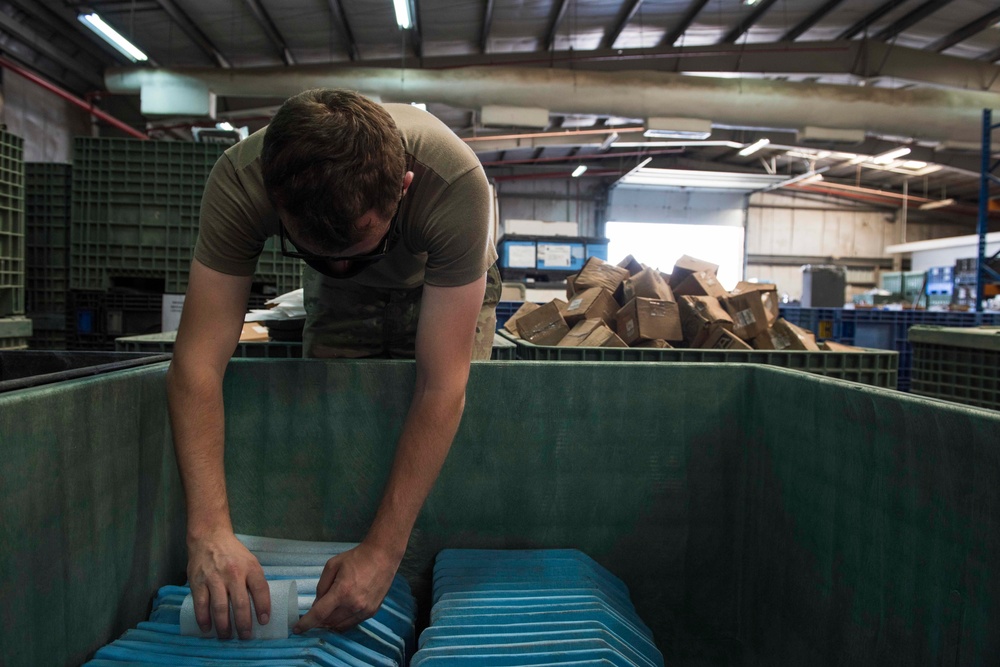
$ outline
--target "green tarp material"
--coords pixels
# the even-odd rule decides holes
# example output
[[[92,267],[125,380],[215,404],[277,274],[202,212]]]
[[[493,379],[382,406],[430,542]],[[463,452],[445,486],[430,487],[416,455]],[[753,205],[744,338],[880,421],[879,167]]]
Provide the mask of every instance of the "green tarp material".
[[[789,371],[755,366],[522,362],[474,364],[463,423],[446,466],[417,524],[403,570],[425,603],[433,555],[445,547],[574,547],[584,550],[624,579],[670,664],[951,665],[997,664],[1000,655],[1000,547],[995,516],[1000,494],[1000,415]],[[184,579],[180,492],[167,439],[162,366],[0,396],[0,482],[5,490],[1,516],[0,654],[9,665],[72,664],[143,617],[156,584]],[[414,371],[412,363],[236,360],[227,372],[227,469],[234,524],[240,532],[319,540],[360,539],[375,510],[408,402]]]

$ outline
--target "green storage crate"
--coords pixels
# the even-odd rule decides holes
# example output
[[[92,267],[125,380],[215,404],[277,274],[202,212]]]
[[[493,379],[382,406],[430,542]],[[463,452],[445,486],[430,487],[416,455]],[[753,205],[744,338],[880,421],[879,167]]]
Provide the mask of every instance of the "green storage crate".
[[[221,145],[187,142],[144,141],[135,139],[77,138],[74,145],[70,288],[84,290],[104,290],[112,287],[116,279],[162,279],[164,293],[182,293],[186,291],[189,268],[197,235],[200,206],[205,184],[213,166],[226,147]],[[254,281],[274,285],[280,294],[301,287],[301,261],[281,256],[272,238],[267,243],[258,263]]]
[[[517,358],[531,361],[596,362],[740,363],[762,364],[803,371],[878,387],[893,389],[897,388],[899,355],[896,351],[865,349],[854,352],[738,350],[718,350],[683,348],[658,349],[654,348],[610,348],[539,346],[514,337],[501,329],[498,334],[517,345]]]
[[[24,185],[23,139],[4,131],[0,131],[0,317],[25,314],[24,296],[25,274]]]
[[[897,301],[902,300],[913,304],[923,293],[926,276],[926,272],[885,272],[881,274],[881,289],[890,292]]]
[[[402,567],[426,614],[432,559],[442,548],[580,548],[621,577],[670,665],[741,664],[833,666],[954,664],[995,665],[1000,651],[1000,546],[991,512],[1000,502],[999,414],[772,367],[714,364],[496,362],[472,365],[463,420],[441,475],[419,517]],[[145,616],[158,585],[183,582],[186,554],[182,494],[171,444],[165,397],[166,363],[0,395],[1,488],[0,613],[0,652],[6,666],[76,665]],[[374,514],[410,400],[416,365],[400,361],[234,360],[225,377],[227,483],[234,527],[241,532],[313,540],[360,540]]]
[[[32,314],[65,314],[68,285],[69,224],[70,220],[72,167],[68,164],[50,163],[26,163],[25,168],[25,225],[26,247],[26,310]]]
[[[909,340],[913,350],[911,389],[913,393],[1000,411],[1000,327],[960,328],[925,326],[914,326],[909,329]]]
[[[302,342],[283,342],[269,341],[271,342],[243,342],[239,343],[233,356],[239,358],[302,358]],[[120,337],[115,340],[115,349],[120,352],[153,352],[172,353],[177,331],[145,335]],[[495,333],[491,360],[512,360],[516,358],[516,345],[498,334]]]
[[[24,317],[10,317],[0,319],[0,349],[7,350],[27,349],[28,341],[32,334],[32,321]]]

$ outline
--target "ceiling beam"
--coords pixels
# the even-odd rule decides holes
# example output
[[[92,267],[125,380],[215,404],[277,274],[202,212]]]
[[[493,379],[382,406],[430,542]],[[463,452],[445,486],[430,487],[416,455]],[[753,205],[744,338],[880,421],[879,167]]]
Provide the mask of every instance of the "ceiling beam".
[[[245,3],[252,13],[267,37],[272,44],[277,50],[284,64],[289,66],[297,64],[283,38],[264,7],[261,0],[245,0]]]
[[[931,15],[947,6],[953,0],[928,0],[876,34],[874,38],[878,40],[885,41],[891,40],[899,34]]]
[[[42,22],[57,32],[60,37],[69,41],[78,49],[103,64],[108,65],[126,61],[125,57],[101,40],[92,40],[93,33],[76,19],[77,11],[68,7],[51,7],[44,5],[37,0],[9,0],[9,3]]]
[[[1000,61],[1000,48],[997,48],[978,57],[978,60],[986,61],[991,63],[995,63]]]
[[[794,41],[810,29],[823,18],[844,2],[844,0],[828,0],[814,11],[805,19],[788,31],[779,41]]]
[[[777,0],[763,0],[755,5],[753,11],[739,22],[730,32],[723,37],[720,43],[725,44],[733,44],[751,28],[770,8]]]
[[[706,45],[687,47],[660,47],[579,51],[564,50],[542,55],[535,53],[500,53],[453,56],[432,56],[423,59],[422,67],[435,69],[487,66],[562,68],[583,68],[594,72],[646,70],[695,72],[731,71],[750,74],[823,76],[849,74],[861,78],[892,77],[906,81],[966,90],[1000,93],[1000,67],[980,61],[870,40],[869,41],[756,43],[732,45]],[[399,67],[398,58],[360,60],[358,67]]]
[[[89,85],[99,88],[103,88],[103,80],[100,72],[85,67],[82,63],[54,45],[47,39],[41,36],[28,26],[0,10],[0,29],[25,44],[29,48],[79,77]]]
[[[345,11],[342,0],[328,0],[328,5],[331,17],[331,22],[336,25],[345,41],[349,60],[356,61],[360,59],[360,56],[356,41]]]
[[[231,63],[192,20],[182,8],[173,0],[157,0],[160,7],[180,29],[187,36],[220,68],[231,68]]]
[[[548,29],[544,44],[544,51],[550,51],[554,48],[555,40],[559,25],[564,17],[569,5],[569,0],[559,0],[559,7]]]
[[[928,45],[926,49],[931,51],[940,52],[945,50],[985,30],[1000,20],[1000,6],[949,34],[944,36]]]
[[[839,40],[851,39],[860,33],[865,32],[871,25],[890,12],[908,0],[889,0],[841,33],[837,38]]]
[[[487,53],[488,42],[493,18],[494,6],[494,0],[486,0],[485,4],[482,24],[480,38],[480,52],[484,54]]]
[[[685,33],[708,2],[708,0],[693,0],[687,11],[676,26],[665,35],[658,46],[671,47]]]
[[[626,0],[623,13],[615,28],[606,34],[602,44],[604,48],[613,48],[614,44],[620,36],[622,32],[638,11],[641,5],[643,0]]]

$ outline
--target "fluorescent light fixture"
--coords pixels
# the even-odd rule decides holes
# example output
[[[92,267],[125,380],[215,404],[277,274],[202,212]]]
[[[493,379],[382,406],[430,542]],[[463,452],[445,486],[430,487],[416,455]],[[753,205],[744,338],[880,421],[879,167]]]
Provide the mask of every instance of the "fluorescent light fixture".
[[[744,0],[744,4],[750,6],[756,5],[759,1],[760,0]]]
[[[740,150],[738,154],[741,156],[749,156],[767,146],[771,142],[766,137],[751,144]]]
[[[220,130],[230,131],[234,131],[235,129],[228,121],[224,121],[216,124],[216,128]]]
[[[411,106],[415,107],[423,111],[427,111],[427,107],[425,103],[417,103],[413,102],[415,103],[411,103]]]
[[[720,190],[740,190],[751,191],[767,189],[786,180],[784,176],[777,176],[731,172],[702,171],[650,168],[640,168],[622,177],[617,184],[623,186],[643,186],[655,188],[698,188]]]
[[[619,132],[613,132],[608,135],[600,145],[600,150],[605,151],[609,149],[620,137]]]
[[[711,134],[711,121],[702,119],[680,118],[652,117],[646,119],[646,129],[643,137],[652,138],[667,138],[701,140],[708,138]]]
[[[887,164],[898,158],[909,154],[912,150],[908,147],[900,147],[875,156],[872,158],[872,162],[879,164]]]
[[[412,26],[409,10],[409,0],[393,0],[394,9],[398,26],[401,29],[408,29]]]
[[[79,20],[122,54],[129,58],[132,62],[147,61],[149,57],[105,22],[95,13],[77,15]]]
[[[920,210],[932,210],[949,206],[953,205],[955,201],[952,197],[947,199],[941,200],[928,202],[919,206]]]
[[[587,171],[588,167],[581,164],[572,172],[571,176],[575,178],[580,176]]]
[[[905,169],[909,169],[918,170],[922,169],[928,166],[926,162],[913,160],[905,161],[899,166]]]

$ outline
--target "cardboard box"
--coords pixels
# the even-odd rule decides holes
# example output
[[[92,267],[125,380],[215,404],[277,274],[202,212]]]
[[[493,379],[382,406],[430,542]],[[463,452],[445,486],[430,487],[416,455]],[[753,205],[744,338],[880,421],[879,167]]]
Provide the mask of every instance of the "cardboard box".
[[[768,324],[771,325],[780,317],[780,302],[777,291],[777,286],[769,283],[752,283],[741,280],[731,294],[740,294],[755,291],[759,292],[763,301],[768,318]]]
[[[661,339],[657,339],[640,342],[634,347],[641,348],[669,349],[673,349],[673,346],[665,340]]]
[[[557,345],[564,347],[576,346],[583,347],[628,347],[602,320],[594,318],[578,322],[573,328]]]
[[[631,345],[640,341],[661,339],[669,341],[681,341],[683,337],[678,305],[674,302],[637,297],[617,312],[617,333],[625,343]]]
[[[618,305],[611,292],[603,288],[595,287],[577,293],[568,304],[562,313],[567,324],[571,327],[583,320],[592,319],[600,319],[610,326],[614,326],[614,320]]]
[[[824,351],[837,352],[861,352],[866,351],[862,348],[838,343],[834,341],[826,341],[819,344],[819,348]]]
[[[516,323],[520,337],[528,342],[538,345],[556,345],[571,330],[563,318],[558,302],[553,301],[538,308],[520,317]]]
[[[626,344],[616,333],[606,326],[603,326],[596,329],[581,343],[580,347],[610,347],[621,348],[628,347]]]
[[[575,282],[575,289],[579,292],[592,287],[602,287],[614,294],[624,280],[630,276],[628,270],[605,262],[597,257],[590,257],[577,276]]]
[[[606,326],[602,320],[598,318],[579,320],[571,329],[567,335],[556,344],[559,346],[580,346],[584,340],[600,327]]]
[[[711,327],[705,340],[700,347],[704,349],[745,350],[752,350],[753,348],[743,340],[723,327],[717,325]]]
[[[808,330],[799,327],[791,323],[786,321],[787,326],[797,338],[798,338],[808,351],[821,351],[816,341],[815,334]]]
[[[719,282],[714,272],[700,271],[690,274],[675,286],[671,283],[671,288],[675,296],[691,295],[692,296],[712,296],[718,298],[724,297],[728,294]],[[672,275],[672,283],[677,273]]]
[[[762,334],[753,339],[752,343],[755,349],[780,351],[785,350],[820,351],[813,337],[803,330],[791,324],[782,318],[779,318],[772,327]]]
[[[504,329],[515,336],[520,337],[516,324],[518,319],[531,312],[541,307],[537,304],[532,302],[524,302],[518,310],[505,322]]]
[[[644,267],[631,255],[629,255],[617,264],[618,267],[628,270],[630,275],[635,275],[642,271]]]
[[[645,268],[643,270],[631,276],[623,282],[623,299],[626,303],[634,298],[639,297],[670,301],[676,301],[669,286],[655,269]]]
[[[678,303],[685,342],[691,347],[699,347],[706,339],[709,334],[709,330],[715,325],[732,331],[734,324],[731,317],[715,297],[699,296],[682,296]]]
[[[240,342],[265,342],[269,341],[269,330],[259,322],[249,322],[244,324],[239,338]]]
[[[717,274],[718,266],[714,264],[685,255],[676,261],[669,284],[672,289],[676,288],[679,285],[691,275],[696,273],[703,272],[711,273],[713,275]]]
[[[566,278],[566,295],[567,299],[572,299],[576,292],[575,283],[576,278],[576,274],[572,274]]]
[[[745,341],[749,341],[765,332],[769,327],[767,312],[762,300],[762,293],[754,290],[720,299],[720,302],[729,314],[733,322],[732,333]]]

